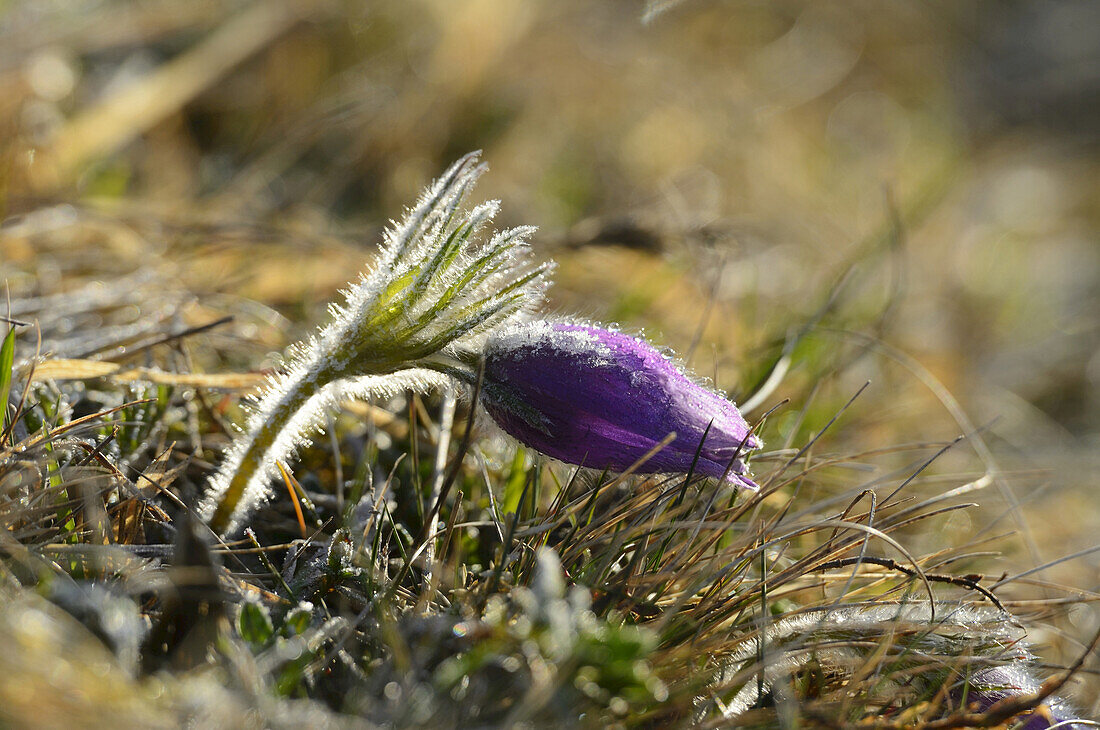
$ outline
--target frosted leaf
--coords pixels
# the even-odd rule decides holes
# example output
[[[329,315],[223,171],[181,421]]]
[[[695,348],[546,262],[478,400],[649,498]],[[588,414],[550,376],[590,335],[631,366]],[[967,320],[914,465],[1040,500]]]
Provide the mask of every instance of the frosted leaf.
[[[270,497],[270,483],[278,474],[278,462],[291,460],[323,423],[324,417],[341,399],[393,394],[403,389],[428,390],[446,381],[440,372],[455,373],[456,364],[470,370],[489,334],[518,315],[531,311],[541,302],[552,264],[531,264],[526,239],[535,229],[526,226],[497,233],[480,245],[481,233],[500,209],[496,200],[465,209],[463,201],[485,169],[475,152],[461,159],[427,189],[400,222],[389,224],[375,264],[342,293],[344,301],[329,306],[331,321],[310,338],[287,349],[285,372],[272,380],[258,400],[243,431],[226,454],[218,471],[211,477],[199,511],[217,532],[233,532],[256,506]]]

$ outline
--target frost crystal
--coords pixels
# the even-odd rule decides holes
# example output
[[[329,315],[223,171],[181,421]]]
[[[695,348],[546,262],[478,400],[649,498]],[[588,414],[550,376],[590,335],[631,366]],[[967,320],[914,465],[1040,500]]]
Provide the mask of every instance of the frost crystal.
[[[757,487],[746,475],[745,454],[763,446],[732,402],[692,381],[672,362],[646,342],[619,332],[585,325],[558,322],[536,321],[510,324],[493,335],[486,344],[482,403],[497,424],[516,439],[556,459],[599,469],[627,470],[673,433],[676,438],[637,467],[641,473],[688,472],[694,463],[696,472],[752,489]]]
[[[422,390],[443,384],[456,362],[473,363],[487,336],[497,327],[540,302],[551,264],[529,265],[525,241],[534,229],[525,226],[496,233],[480,247],[473,242],[500,207],[495,201],[464,210],[463,201],[485,167],[474,153],[458,161],[424,193],[402,221],[389,227],[376,265],[344,292],[344,304],[331,306],[332,321],[310,339],[291,348],[283,374],[273,379],[256,402],[246,426],[210,480],[200,511],[216,532],[231,532],[240,526],[243,518],[269,495],[269,483],[277,474],[277,463],[291,458],[319,427],[326,411],[343,397],[364,397],[411,388]]]

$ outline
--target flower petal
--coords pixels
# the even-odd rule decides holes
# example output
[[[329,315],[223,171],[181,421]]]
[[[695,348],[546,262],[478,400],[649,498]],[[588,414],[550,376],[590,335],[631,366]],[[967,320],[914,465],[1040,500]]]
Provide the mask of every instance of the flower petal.
[[[486,344],[484,406],[497,423],[518,440],[555,458],[596,468],[627,469],[673,432],[677,438],[643,464],[641,472],[687,472],[699,453],[695,471],[720,479],[729,467],[728,481],[752,489],[757,485],[742,477],[747,467],[740,457],[762,445],[734,405],[720,395],[697,384],[648,343],[625,334],[585,325],[539,321],[515,324],[500,331]]]

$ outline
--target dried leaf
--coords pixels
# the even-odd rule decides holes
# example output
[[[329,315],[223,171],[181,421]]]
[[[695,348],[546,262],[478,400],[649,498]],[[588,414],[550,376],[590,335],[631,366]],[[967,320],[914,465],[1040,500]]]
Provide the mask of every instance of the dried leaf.
[[[35,383],[50,380],[83,380],[107,377],[116,382],[149,382],[154,384],[224,390],[242,391],[257,387],[265,382],[267,375],[260,373],[229,373],[215,374],[193,373],[172,373],[144,367],[122,370],[120,365],[104,361],[76,359],[52,359],[39,363],[32,376]]]

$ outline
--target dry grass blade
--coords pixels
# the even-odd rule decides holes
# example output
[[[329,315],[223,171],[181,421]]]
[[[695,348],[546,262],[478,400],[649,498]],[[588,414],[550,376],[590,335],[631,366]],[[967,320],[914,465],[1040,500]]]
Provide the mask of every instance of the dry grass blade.
[[[290,28],[301,17],[296,3],[280,0],[275,2],[256,2],[219,28],[197,46],[71,120],[54,137],[45,160],[37,164],[35,169],[37,184],[45,190],[68,183],[90,159],[113,152],[129,140],[145,131],[179,108],[226,73]]]

